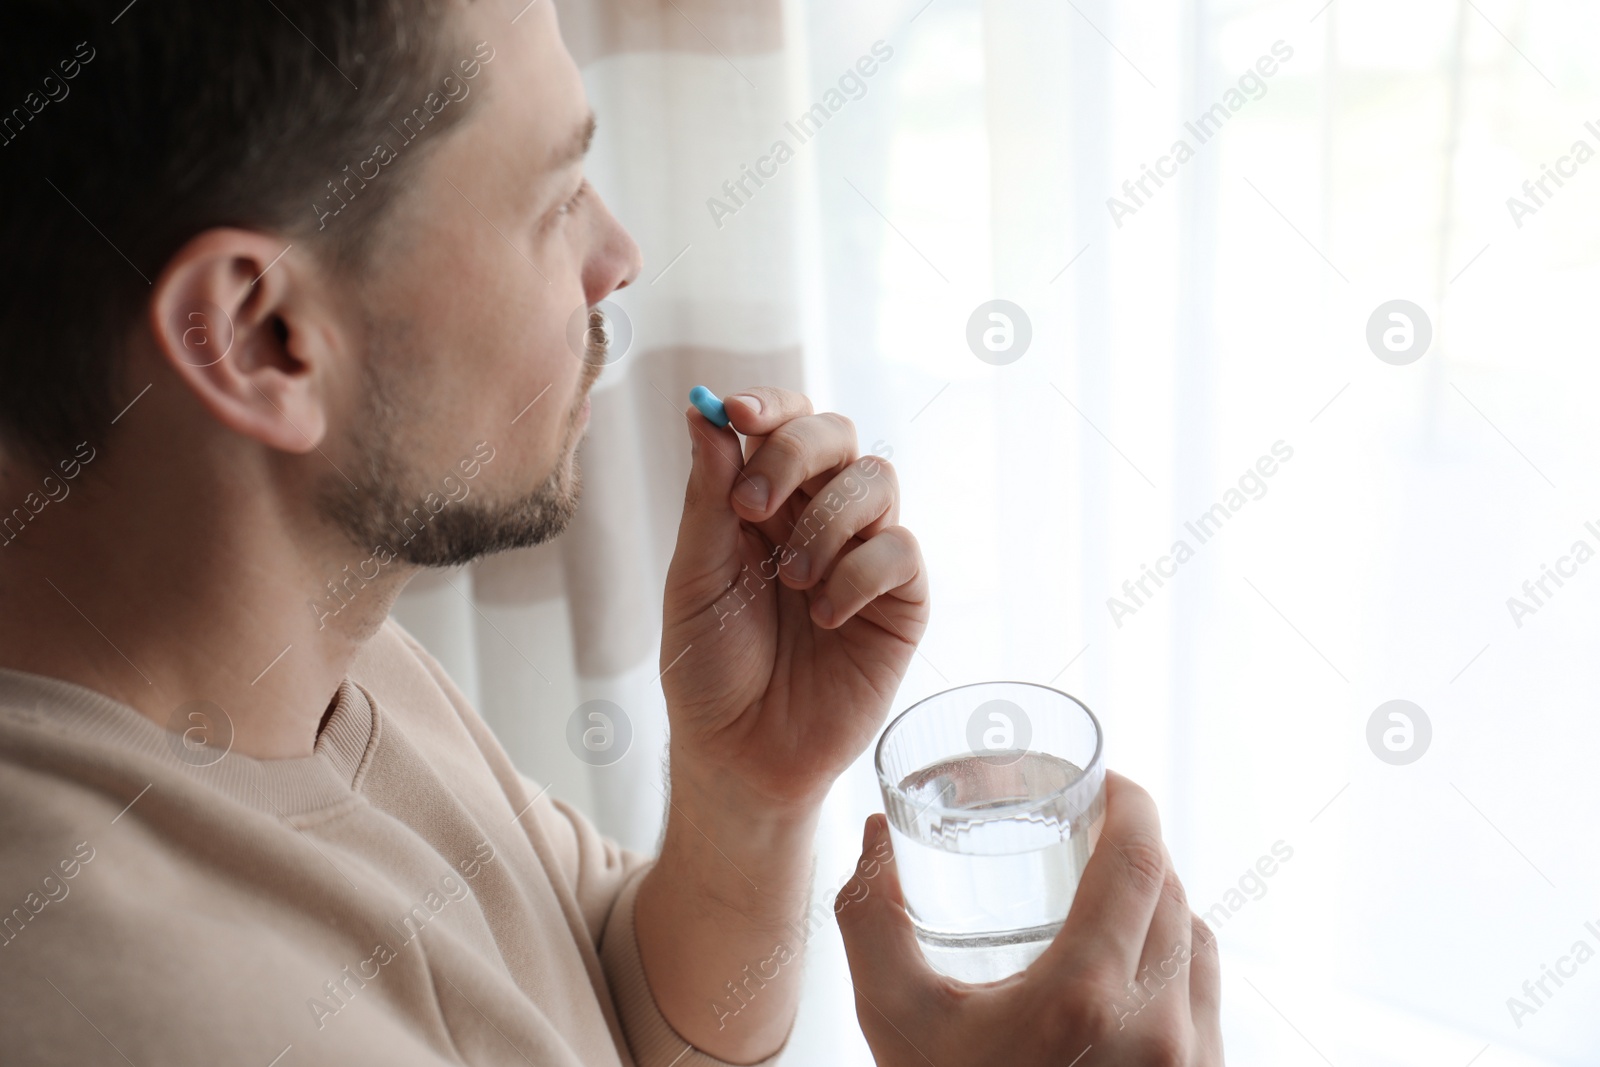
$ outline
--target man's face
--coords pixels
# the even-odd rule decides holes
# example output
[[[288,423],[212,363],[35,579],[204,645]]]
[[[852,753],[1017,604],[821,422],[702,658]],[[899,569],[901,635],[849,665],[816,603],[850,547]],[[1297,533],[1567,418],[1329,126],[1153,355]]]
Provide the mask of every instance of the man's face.
[[[553,4],[540,1],[511,23],[519,6],[480,2],[448,16],[464,27],[460,58],[490,55],[464,98],[446,105],[467,111],[450,130],[423,132],[399,152],[428,152],[412,169],[376,179],[406,183],[377,224],[381,228],[366,270],[348,286],[360,308],[351,310],[351,334],[361,379],[350,381],[349,421],[333,430],[334,465],[319,493],[322,512],[363,549],[386,543],[405,562],[425,566],[457,565],[484,553],[539,543],[559,534],[575,512],[579,487],[573,457],[588,420],[587,393],[604,363],[601,351],[576,352],[569,341],[572,318],[634,278],[640,267],[639,249],[582,178],[591,116],[579,74],[559,35]]]

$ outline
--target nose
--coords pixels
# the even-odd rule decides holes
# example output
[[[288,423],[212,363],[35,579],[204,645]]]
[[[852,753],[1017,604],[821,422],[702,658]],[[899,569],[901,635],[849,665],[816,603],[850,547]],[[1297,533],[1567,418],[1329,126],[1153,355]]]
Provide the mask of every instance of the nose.
[[[595,222],[597,237],[584,273],[584,283],[586,298],[591,307],[598,303],[612,292],[630,285],[642,271],[642,252],[630,234],[602,202],[597,207]]]

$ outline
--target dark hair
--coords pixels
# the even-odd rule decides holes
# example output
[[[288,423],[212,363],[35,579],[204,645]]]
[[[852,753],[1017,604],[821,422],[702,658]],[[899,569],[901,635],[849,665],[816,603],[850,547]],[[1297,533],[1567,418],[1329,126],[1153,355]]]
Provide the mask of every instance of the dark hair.
[[[195,234],[219,225],[313,234],[322,225],[336,263],[357,264],[366,252],[376,216],[401,183],[392,175],[356,187],[344,169],[371,155],[379,138],[395,141],[395,125],[435,92],[461,47],[445,29],[445,14],[464,0],[235,0],[8,0],[0,10],[0,354],[0,444],[49,465],[83,441],[102,445],[121,406],[134,397],[119,373],[124,339],[148,300],[150,284],[170,257]],[[455,120],[462,107],[418,112],[430,126],[423,146],[405,151],[396,162],[405,168]],[[334,220],[313,205],[338,205],[331,182],[357,193]]]

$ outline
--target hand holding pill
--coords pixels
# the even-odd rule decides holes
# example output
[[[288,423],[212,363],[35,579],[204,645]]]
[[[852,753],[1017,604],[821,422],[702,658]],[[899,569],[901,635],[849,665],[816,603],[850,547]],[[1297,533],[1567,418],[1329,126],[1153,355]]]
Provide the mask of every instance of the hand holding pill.
[[[765,386],[740,390],[723,400],[704,386],[693,388],[685,415],[693,456],[677,545],[667,576],[661,661],[676,765],[693,760],[736,789],[784,805],[814,805],[880,728],[929,618],[928,583],[916,539],[899,522],[899,488],[894,469],[878,455],[859,455],[854,424],[841,414],[814,412],[807,396],[790,390]]]

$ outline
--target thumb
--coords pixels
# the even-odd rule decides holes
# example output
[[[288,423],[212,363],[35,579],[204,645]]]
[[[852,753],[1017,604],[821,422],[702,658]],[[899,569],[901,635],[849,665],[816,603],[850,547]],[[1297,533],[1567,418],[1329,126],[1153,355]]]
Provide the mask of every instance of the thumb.
[[[678,539],[671,567],[677,582],[697,583],[708,580],[712,595],[719,594],[731,575],[726,573],[730,561],[737,561],[741,521],[731,506],[731,494],[734,483],[742,474],[744,463],[738,436],[731,428],[718,428],[692,407],[685,411],[692,457]]]
[[[886,816],[874,813],[866,822],[862,857],[853,876],[835,899],[835,910],[857,995],[869,1004],[857,1012],[877,1010],[892,1021],[905,1019],[917,1011],[922,993],[938,980],[916,940],[913,925],[906,908],[894,861]]]

